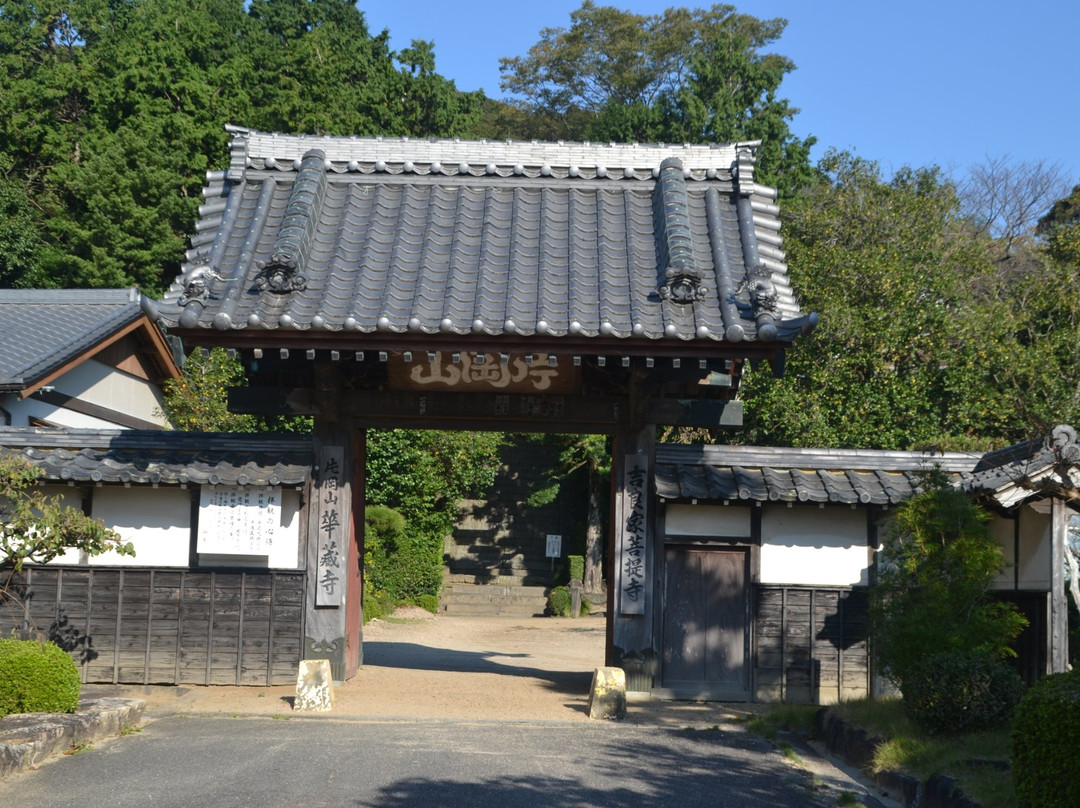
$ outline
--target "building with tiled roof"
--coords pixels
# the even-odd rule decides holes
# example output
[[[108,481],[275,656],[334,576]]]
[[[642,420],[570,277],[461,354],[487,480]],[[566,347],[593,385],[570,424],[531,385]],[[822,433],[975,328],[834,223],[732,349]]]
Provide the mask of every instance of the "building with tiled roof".
[[[230,168],[208,174],[199,223],[180,277],[148,311],[170,329],[234,332],[229,344],[287,346],[299,331],[310,340],[332,332],[341,347],[470,349],[494,337],[517,348],[569,353],[650,356],[708,355],[720,343],[774,347],[813,327],[816,317],[803,313],[789,284],[774,190],[754,181],[753,143],[724,145],[565,144],[276,135],[234,128]]]
[[[179,370],[163,333],[142,311],[137,289],[85,290],[49,290],[0,289],[0,421],[1,425],[157,429],[168,426],[163,412],[161,386],[164,380],[179,377]]]
[[[686,698],[832,700],[866,695],[874,680],[867,652],[866,587],[872,575],[879,524],[916,486],[922,457],[900,454],[732,447],[656,447],[655,425],[740,426],[739,381],[747,361],[765,360],[780,372],[785,348],[817,324],[790,286],[776,194],[754,179],[755,143],[705,145],[542,143],[280,135],[233,128],[228,168],[207,174],[199,220],[180,275],[159,301],[143,301],[148,316],[190,345],[225,346],[237,352],[251,383],[229,400],[241,412],[313,415],[313,463],[335,473],[315,475],[307,488],[305,656],[329,658],[335,679],[353,675],[360,661],[360,549],[342,525],[360,537],[365,428],[379,426],[606,434],[612,436],[612,515],[606,553],[608,664],[625,668],[629,690]],[[1014,565],[998,587],[1037,620],[1022,655],[1029,679],[1063,668],[1067,656],[1061,564],[1068,498],[1053,486],[1062,473],[1061,456],[1051,455],[1039,489],[998,459],[946,454],[933,460],[996,510],[995,535]]]

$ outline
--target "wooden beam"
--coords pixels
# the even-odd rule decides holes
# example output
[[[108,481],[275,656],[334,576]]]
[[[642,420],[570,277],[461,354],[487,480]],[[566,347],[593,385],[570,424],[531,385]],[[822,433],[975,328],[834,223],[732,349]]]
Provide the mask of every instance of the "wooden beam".
[[[164,430],[163,426],[158,423],[138,418],[116,410],[88,402],[54,390],[38,390],[31,396],[32,400],[40,401],[53,406],[103,420],[132,429],[145,430]]]
[[[734,428],[743,426],[743,403],[739,401],[727,401],[715,399],[696,399],[650,398],[639,402],[641,416],[639,422],[669,426],[722,427]]]
[[[629,399],[621,397],[394,391],[342,391],[339,408],[362,424],[419,428],[456,428],[470,430],[601,432],[630,424],[632,415]],[[742,402],[713,399],[675,399],[651,398],[638,401],[638,422],[667,425],[713,427],[736,427],[742,425]],[[252,387],[229,390],[229,409],[234,412],[258,415],[313,415],[323,413],[324,394],[306,388],[274,388]]]
[[[704,359],[719,362],[727,360],[772,360],[778,352],[786,347],[786,343],[745,342],[731,343],[712,340],[626,339],[564,336],[556,338],[530,337],[503,334],[496,337],[484,334],[451,335],[416,333],[377,332],[372,334],[308,330],[300,331],[246,329],[219,331],[212,329],[172,329],[171,333],[181,337],[185,345],[220,346],[242,349],[274,349],[279,348],[377,352],[413,351],[425,353],[429,351],[558,355],[560,364],[574,356],[645,357],[692,360]]]
[[[1051,533],[1050,574],[1051,586],[1049,610],[1050,616],[1047,641],[1049,646],[1047,657],[1049,673],[1059,673],[1067,671],[1069,667],[1068,630],[1068,605],[1064,581],[1065,553],[1067,552],[1069,511],[1063,499],[1055,496],[1051,500]]]

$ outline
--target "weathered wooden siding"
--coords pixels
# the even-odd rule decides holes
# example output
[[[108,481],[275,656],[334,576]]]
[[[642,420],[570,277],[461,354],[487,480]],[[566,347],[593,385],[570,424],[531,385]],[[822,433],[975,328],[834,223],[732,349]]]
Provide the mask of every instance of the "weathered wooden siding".
[[[47,636],[69,651],[79,664],[84,682],[142,684],[225,684],[260,685],[293,683],[302,648],[304,601],[304,572],[185,571],[55,567],[37,567],[25,569],[13,587],[23,604],[7,603],[0,610],[0,634],[23,628]]]
[[[869,694],[870,680],[867,640],[868,634],[867,599],[865,590],[857,588],[814,588],[758,585],[755,590],[754,680],[756,701],[782,701],[823,704],[863,697]]]

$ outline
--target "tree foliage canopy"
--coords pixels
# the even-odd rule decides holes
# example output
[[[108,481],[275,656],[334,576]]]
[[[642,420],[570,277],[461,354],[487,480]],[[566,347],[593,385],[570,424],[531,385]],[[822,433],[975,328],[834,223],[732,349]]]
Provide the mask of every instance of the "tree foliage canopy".
[[[1009,645],[1027,623],[1012,604],[996,599],[991,590],[995,578],[1004,566],[1004,556],[988,529],[989,515],[964,492],[951,486],[940,470],[931,470],[923,478],[923,490],[897,507],[891,529],[887,530],[879,558],[877,582],[871,587],[871,610],[874,623],[874,651],[889,677],[900,685],[923,658],[942,653],[978,653],[999,659],[1014,654]]]
[[[784,377],[777,380],[763,367],[743,381],[748,427],[741,439],[767,445],[822,446],[891,449],[983,449],[1023,439],[1052,425],[1080,417],[1080,368],[1070,347],[1080,335],[1080,298],[1076,281],[1077,261],[1065,261],[1033,244],[1020,253],[1006,254],[989,234],[971,227],[954,185],[934,169],[903,169],[887,180],[876,164],[848,153],[831,153],[821,162],[821,180],[785,205],[785,244],[794,287],[801,293],[804,308],[821,314],[821,326],[808,338],[800,338],[788,352]]]
[[[134,547],[113,531],[107,529],[101,521],[86,515],[79,509],[65,506],[59,496],[48,496],[36,486],[42,472],[17,455],[3,452],[0,456],[0,567],[11,565],[17,573],[25,562],[46,563],[69,549],[76,549],[94,556],[110,551],[123,555],[134,556]],[[5,582],[0,581],[0,590]]]
[[[463,94],[434,70],[433,44],[416,42],[400,57],[389,49],[387,32],[371,35],[361,13],[350,0],[74,0],[14,1],[0,5],[0,210],[11,215],[0,229],[0,285],[31,287],[116,287],[136,285],[153,295],[176,274],[195,219],[205,170],[221,167],[227,153],[226,122],[274,131],[371,135],[462,135],[480,112],[481,93]]]
[[[520,114],[504,114],[501,123],[510,135],[580,140],[660,142],[728,142],[762,139],[757,164],[764,180],[790,192],[810,179],[809,150],[815,139],[794,137],[789,125],[797,110],[777,95],[783,78],[796,67],[787,57],[763,51],[779,39],[787,23],[782,19],[763,20],[737,12],[733,5],[715,5],[708,9],[669,8],[661,14],[643,15],[586,1],[571,16],[569,28],[545,28],[527,55],[501,59],[502,88],[510,92]]]

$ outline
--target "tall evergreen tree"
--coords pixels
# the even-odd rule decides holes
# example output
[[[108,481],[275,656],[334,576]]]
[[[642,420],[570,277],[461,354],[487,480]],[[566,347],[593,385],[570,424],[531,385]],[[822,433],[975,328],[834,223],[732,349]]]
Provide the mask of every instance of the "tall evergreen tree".
[[[177,274],[188,234],[192,231],[205,170],[222,166],[227,154],[226,122],[265,129],[338,134],[461,135],[479,114],[481,94],[459,94],[452,83],[435,72],[433,45],[415,42],[402,62],[389,48],[387,32],[372,37],[357,6],[347,0],[84,0],[32,2],[17,0],[0,5],[0,166],[4,172],[0,203],[21,213],[9,231],[0,231],[0,284],[15,286],[90,287],[138,285],[152,295]]]
[[[762,20],[736,11],[733,5],[715,5],[708,9],[671,8],[657,15],[643,15],[586,2],[572,14],[570,28],[546,28],[526,56],[501,59],[502,87],[525,115],[490,115],[491,125],[520,130],[509,134],[578,139],[656,142],[727,142],[762,139],[758,165],[763,179],[789,194],[808,181],[812,173],[808,155],[815,138],[799,139],[789,127],[797,110],[777,95],[783,78],[796,67],[789,58],[763,51],[778,40],[787,24],[783,19]]]

